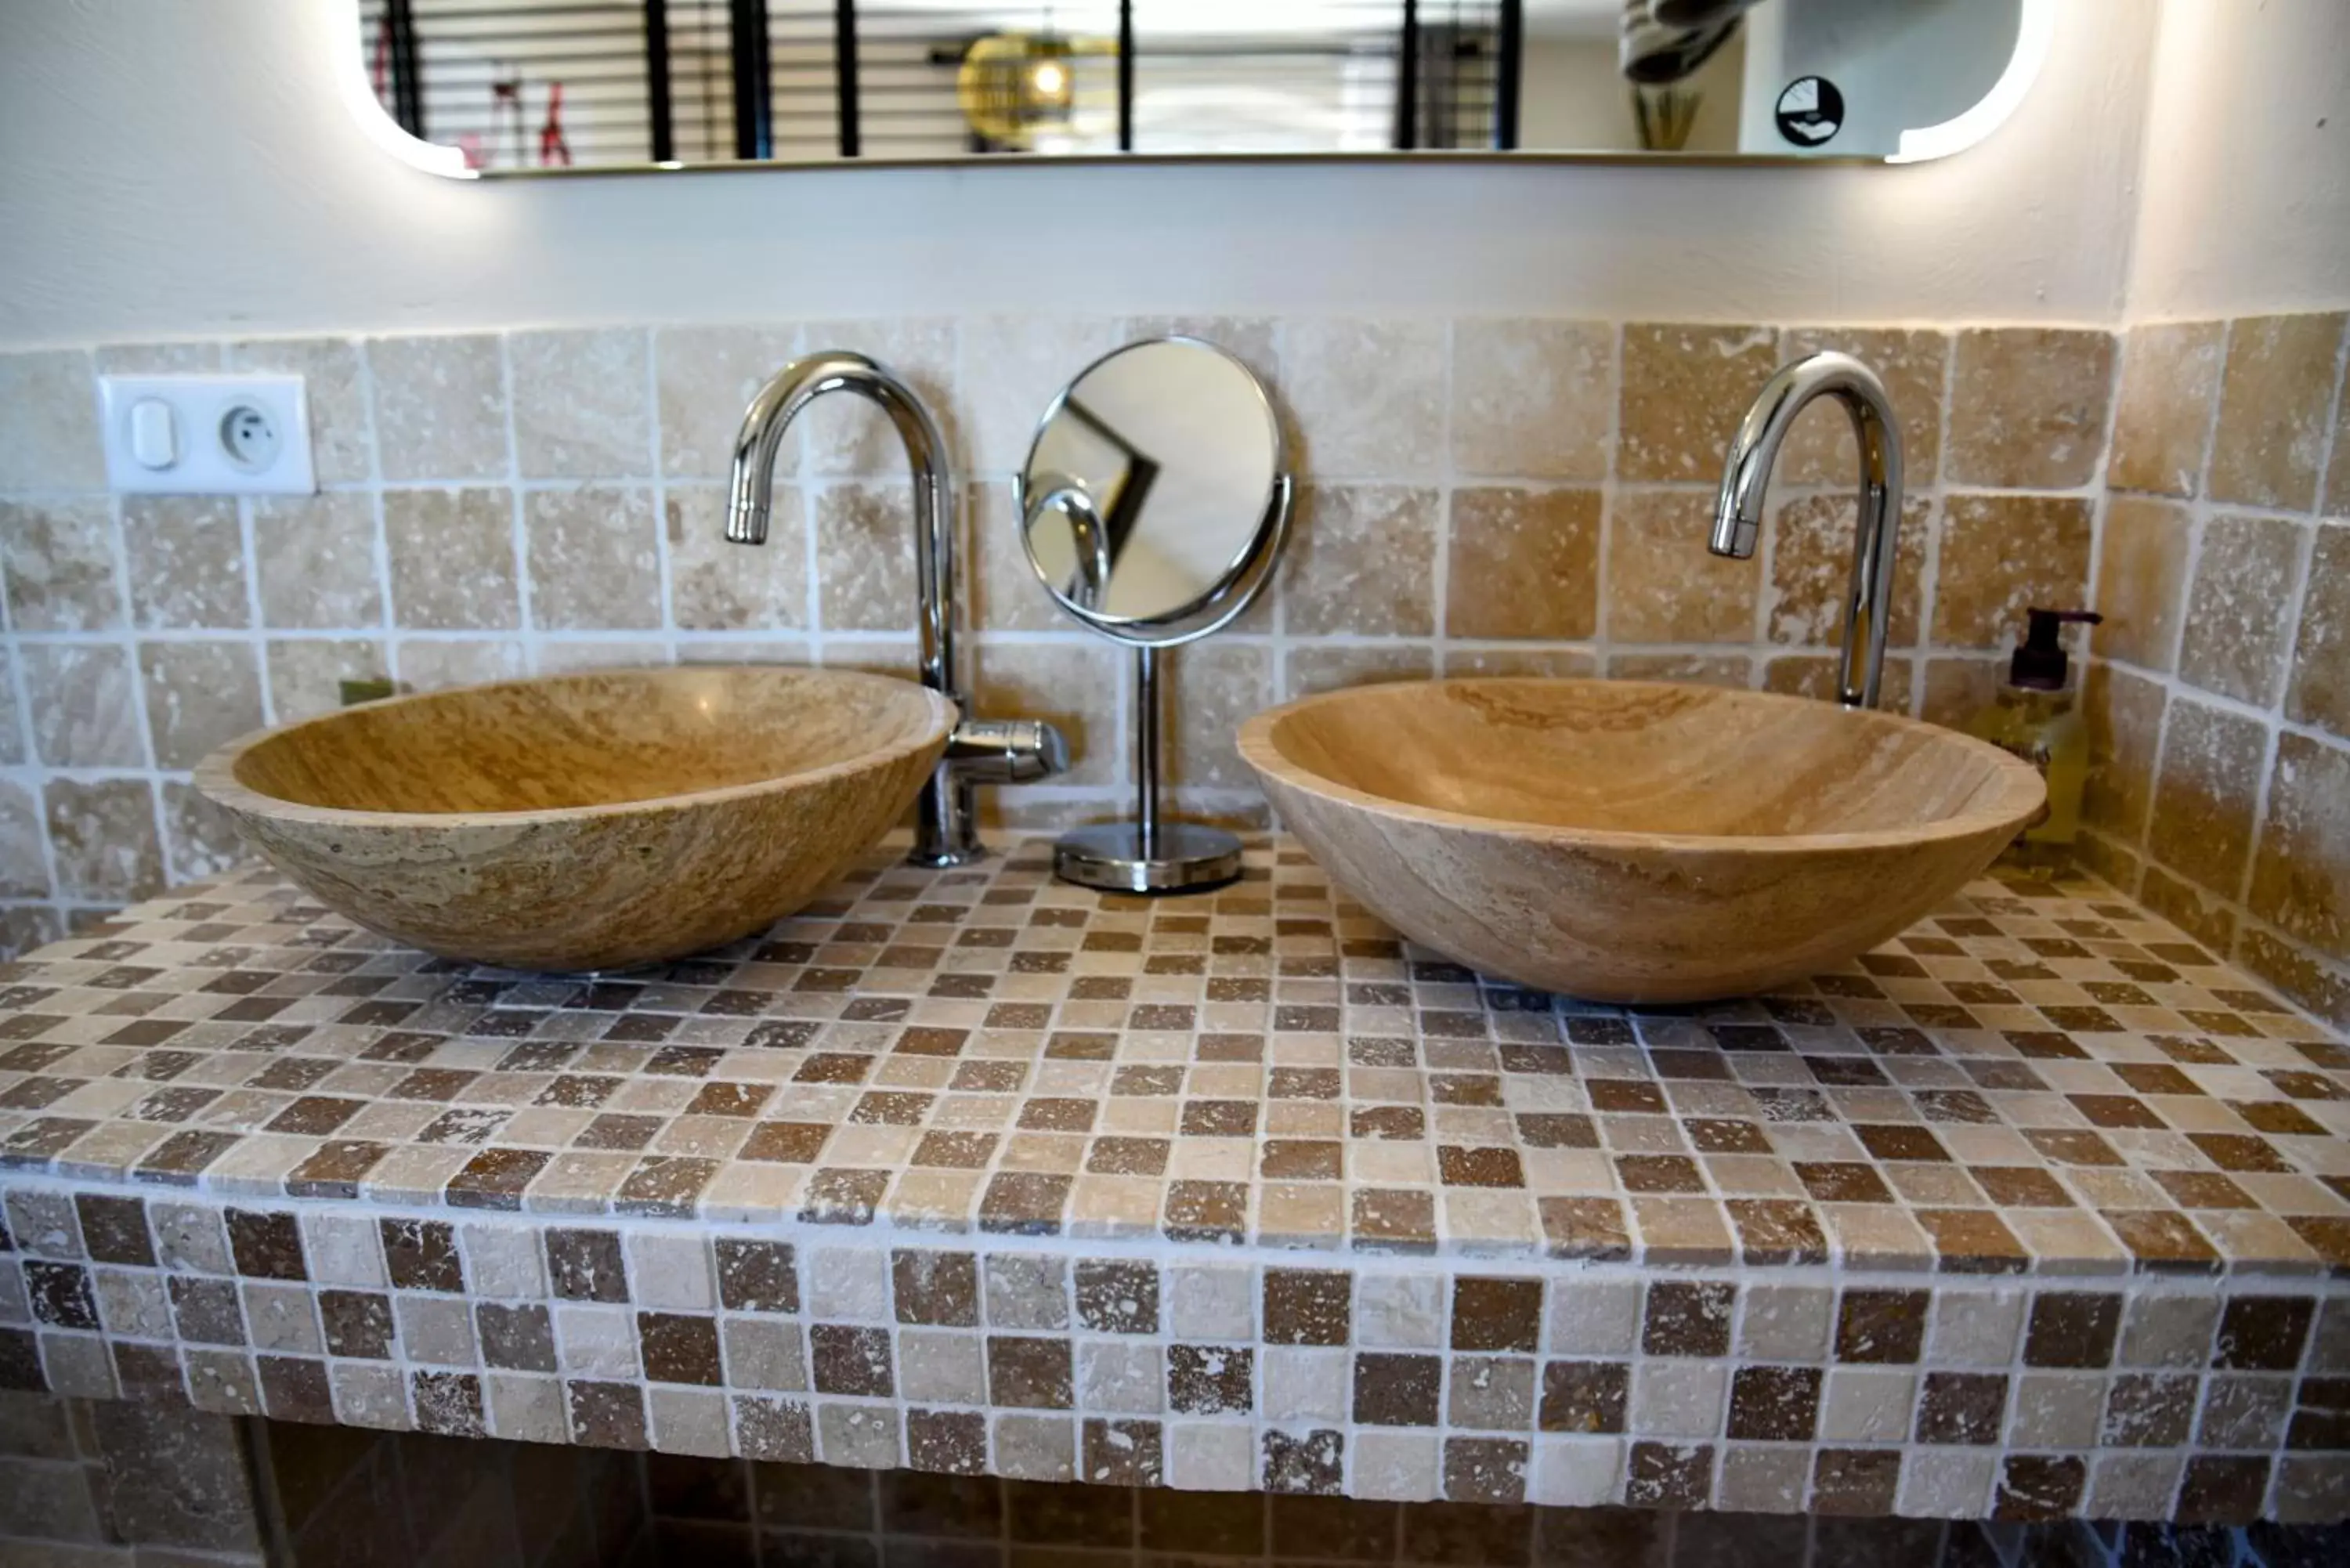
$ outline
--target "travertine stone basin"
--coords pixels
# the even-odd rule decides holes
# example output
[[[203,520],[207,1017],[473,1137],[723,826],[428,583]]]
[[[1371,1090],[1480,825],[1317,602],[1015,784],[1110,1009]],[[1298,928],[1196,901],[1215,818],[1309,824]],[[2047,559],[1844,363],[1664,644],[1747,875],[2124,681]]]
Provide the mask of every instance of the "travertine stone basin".
[[[1601,1002],[1668,1003],[1745,994],[1804,978],[1849,959],[1904,929],[1986,867],[2043,805],[2045,789],[2034,770],[1987,743],[1910,720],[1760,692],[1629,681],[1479,680],[1365,687],[1306,699],[1253,717],[1239,741],[1279,813],[1338,886],[1405,935],[1494,977]]]
[[[246,737],[219,749],[196,770],[197,789],[228,811],[261,853],[324,904],[369,928],[436,954],[523,968],[572,971],[617,968],[690,954],[757,929],[802,906],[902,816],[941,753],[957,716],[952,702],[905,680],[850,671],[749,666],[604,671],[452,690],[369,704]]]

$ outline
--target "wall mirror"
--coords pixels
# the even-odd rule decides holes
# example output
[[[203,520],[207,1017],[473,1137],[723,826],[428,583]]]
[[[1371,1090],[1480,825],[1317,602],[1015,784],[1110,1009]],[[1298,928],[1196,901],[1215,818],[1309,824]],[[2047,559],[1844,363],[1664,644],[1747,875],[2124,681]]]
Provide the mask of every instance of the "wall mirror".
[[[2058,0],[332,0],[353,21],[337,64],[355,109],[413,162],[457,176],[735,166],[1133,158],[1518,155],[1913,161],[1961,151],[2003,120],[2039,74]]]
[[[1220,885],[1241,875],[1243,847],[1235,836],[1211,826],[1160,819],[1161,650],[1204,638],[1236,620],[1270,581],[1286,536],[1291,494],[1278,422],[1263,387],[1238,358],[1201,339],[1175,337],[1132,343],[1096,361],[1059,393],[1046,410],[1014,489],[1024,551],[1039,582],[1061,609],[1093,632],[1134,650],[1134,818],[1074,829],[1055,843],[1055,873],[1082,885],[1135,893],[1176,892]]]

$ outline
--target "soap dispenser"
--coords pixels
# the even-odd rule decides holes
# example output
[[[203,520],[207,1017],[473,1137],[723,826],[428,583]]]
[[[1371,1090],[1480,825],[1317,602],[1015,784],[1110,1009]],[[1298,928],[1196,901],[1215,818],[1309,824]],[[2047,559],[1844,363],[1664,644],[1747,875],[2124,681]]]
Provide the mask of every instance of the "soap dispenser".
[[[2033,765],[2043,776],[2048,794],[2044,807],[2020,836],[2028,845],[2070,845],[2078,834],[2080,804],[2088,769],[2088,742],[2074,692],[2068,685],[2068,657],[2059,639],[2065,624],[2098,624],[2104,618],[2093,611],[2029,608],[2026,638],[2012,655],[2007,679],[1994,701],[1976,714],[1967,726],[1968,732],[1999,746]]]

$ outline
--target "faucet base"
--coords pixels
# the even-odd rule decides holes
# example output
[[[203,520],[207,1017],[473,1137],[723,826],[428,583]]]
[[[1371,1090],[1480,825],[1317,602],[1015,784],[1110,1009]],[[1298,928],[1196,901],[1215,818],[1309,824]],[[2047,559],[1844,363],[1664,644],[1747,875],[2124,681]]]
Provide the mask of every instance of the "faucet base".
[[[990,857],[983,846],[974,845],[962,849],[930,849],[919,846],[907,853],[903,864],[934,869],[953,868],[984,862]]]

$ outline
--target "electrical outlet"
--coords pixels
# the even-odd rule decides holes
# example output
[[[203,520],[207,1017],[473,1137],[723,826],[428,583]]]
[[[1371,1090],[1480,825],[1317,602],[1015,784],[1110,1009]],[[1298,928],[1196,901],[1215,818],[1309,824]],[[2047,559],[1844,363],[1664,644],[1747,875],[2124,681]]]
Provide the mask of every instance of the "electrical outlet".
[[[101,377],[99,382],[105,454],[110,488],[119,493],[236,494],[310,493],[315,488],[304,378],[296,374]]]

